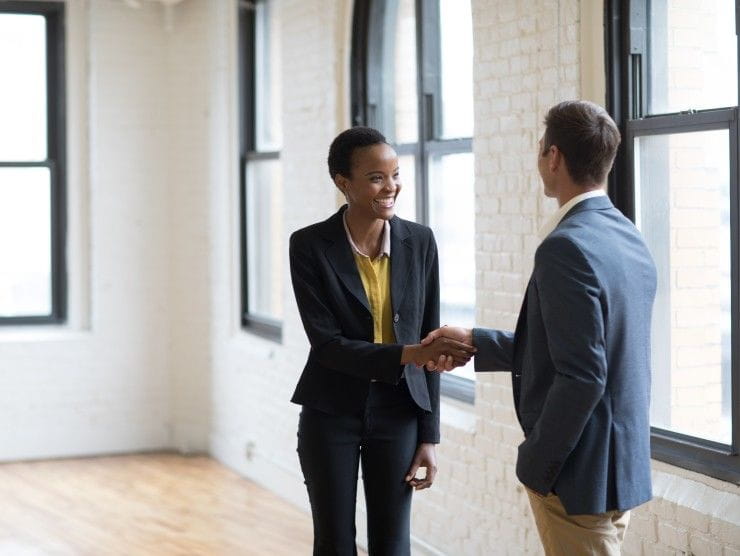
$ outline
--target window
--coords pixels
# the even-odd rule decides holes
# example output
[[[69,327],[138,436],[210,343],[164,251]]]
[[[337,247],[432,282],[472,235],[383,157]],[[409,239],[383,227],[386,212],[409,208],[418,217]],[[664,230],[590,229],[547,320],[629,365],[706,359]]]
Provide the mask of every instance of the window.
[[[0,249],[0,324],[38,324],[63,322],[66,312],[65,263],[65,188],[64,55],[64,4],[57,2],[11,2],[0,2],[0,123]]]
[[[279,40],[273,1],[258,0],[250,2],[240,1],[239,9],[240,170],[241,212],[241,324],[250,331],[275,340],[281,340],[281,323],[283,315],[281,279],[283,272],[282,178],[281,174],[280,153],[282,136],[280,114],[280,74],[276,63],[279,59]]]
[[[469,0],[357,0],[355,4],[353,38],[352,120],[354,125],[369,125],[383,132],[398,152],[403,188],[397,204],[397,214],[401,217],[428,225],[434,230],[439,249],[441,293],[441,323],[472,327],[475,321],[474,158],[472,152],[473,118],[473,53],[471,8]],[[443,376],[442,393],[472,402],[474,392],[472,364]]]
[[[611,66],[609,108],[623,132],[623,143],[609,187],[619,207],[639,226],[658,268],[658,292],[654,308],[652,357],[653,371],[651,417],[654,458],[736,483],[740,482],[740,348],[739,271],[740,257],[738,175],[738,43],[736,31],[737,4],[734,0],[688,3],[675,0],[612,0],[608,5]]]

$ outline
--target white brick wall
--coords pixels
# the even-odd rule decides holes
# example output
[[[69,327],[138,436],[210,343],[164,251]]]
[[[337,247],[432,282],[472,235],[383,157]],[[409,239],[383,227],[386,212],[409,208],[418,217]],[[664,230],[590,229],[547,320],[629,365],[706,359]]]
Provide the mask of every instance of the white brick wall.
[[[70,239],[71,325],[64,328],[0,330],[0,460],[144,450],[170,445],[168,358],[165,348],[169,339],[167,239],[167,167],[161,162],[167,153],[168,118],[166,93],[160,76],[166,72],[166,39],[153,7],[133,11],[119,1],[68,1],[67,44],[69,90],[80,95],[69,99],[69,138]]]
[[[0,460],[172,447],[187,450],[209,449],[216,458],[307,509],[307,501],[295,451],[298,408],[288,402],[308,350],[286,274],[282,279],[286,312],[282,345],[257,338],[239,329],[238,238],[238,166],[235,3],[228,0],[189,0],[174,7],[171,32],[166,32],[161,7],[147,3],[135,10],[116,0],[70,0],[71,56],[78,75],[72,81],[89,95],[89,109],[72,126],[73,175],[81,177],[71,185],[80,221],[74,223],[72,273],[76,325],[65,331],[0,331]],[[543,198],[535,166],[535,148],[545,110],[558,99],[578,97],[584,49],[601,46],[581,43],[579,0],[474,0],[476,131],[476,255],[479,323],[512,328],[531,267],[538,226],[555,207]],[[416,496],[413,521],[416,554],[535,554],[541,551],[525,497],[513,474],[516,448],[522,437],[515,420],[508,376],[480,376],[474,406],[443,403],[443,443],[438,450],[440,473],[435,487]],[[351,12],[350,0],[278,0],[282,32],[284,212],[285,234],[327,216],[337,207],[337,196],[323,166],[329,141],[348,124],[348,77]],[[636,511],[624,551],[628,554],[738,554],[740,550],[740,493],[738,488],[655,462],[656,500]]]
[[[168,250],[164,255],[168,268],[167,300],[169,308],[169,334],[168,338],[169,376],[172,399],[171,414],[173,446],[183,451],[203,451],[207,449],[211,402],[210,380],[213,310],[213,258],[212,247],[218,236],[214,229],[224,217],[214,212],[215,194],[230,161],[224,158],[224,124],[219,120],[226,91],[219,87],[226,65],[217,47],[220,34],[217,8],[225,9],[229,3],[220,2],[215,4],[197,1],[183,3],[171,12],[171,31],[165,31],[162,9],[158,8],[154,19],[166,41],[167,70],[161,78],[165,87],[168,132],[165,155],[168,210],[166,215]]]

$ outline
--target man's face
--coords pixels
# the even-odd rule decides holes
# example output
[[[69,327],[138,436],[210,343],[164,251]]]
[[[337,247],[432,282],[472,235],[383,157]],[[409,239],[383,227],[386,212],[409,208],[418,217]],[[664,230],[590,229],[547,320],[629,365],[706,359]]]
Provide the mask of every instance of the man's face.
[[[544,134],[538,142],[538,151],[537,160],[538,170],[544,186],[544,194],[548,197],[554,197],[555,195],[553,188],[553,176],[549,165],[551,153],[551,149],[548,149],[543,153],[544,145]]]

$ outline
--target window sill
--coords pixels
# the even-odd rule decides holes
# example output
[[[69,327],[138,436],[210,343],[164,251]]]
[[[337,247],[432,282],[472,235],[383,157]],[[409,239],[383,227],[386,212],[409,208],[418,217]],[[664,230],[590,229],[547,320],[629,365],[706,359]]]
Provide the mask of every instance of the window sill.
[[[282,343],[283,336],[282,331],[282,322],[251,315],[244,315],[242,318],[242,330],[247,333],[251,334],[276,343]]]
[[[690,509],[715,519],[729,522],[740,527],[740,514],[734,506],[735,499],[740,493],[740,487],[732,484],[703,476],[690,471],[657,461],[653,460],[652,464],[653,496]]]
[[[475,381],[444,373],[441,378],[440,390],[442,396],[463,402],[468,404],[473,405],[475,401]]]
[[[36,326],[14,326],[0,327],[0,344],[19,343],[48,342],[73,341],[79,341],[89,339],[91,335],[89,330],[83,330],[71,328],[67,325],[40,325]]]
[[[729,448],[725,448],[710,442],[705,442],[677,433],[668,432],[652,428],[651,433],[651,455],[652,459],[730,483],[740,485],[740,456],[728,454]]]
[[[443,398],[440,404],[440,420],[443,425],[471,434],[475,432],[477,423],[477,416],[473,410],[473,406],[466,403]]]

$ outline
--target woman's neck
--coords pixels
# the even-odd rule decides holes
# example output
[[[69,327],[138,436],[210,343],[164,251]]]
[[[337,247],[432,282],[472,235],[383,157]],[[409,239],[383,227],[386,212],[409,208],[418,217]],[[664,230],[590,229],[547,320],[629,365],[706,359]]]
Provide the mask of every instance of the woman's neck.
[[[379,253],[381,248],[384,228],[384,220],[379,218],[368,218],[354,213],[349,207],[345,213],[347,225],[353,241],[358,249],[363,253],[374,259]]]

